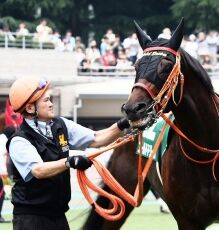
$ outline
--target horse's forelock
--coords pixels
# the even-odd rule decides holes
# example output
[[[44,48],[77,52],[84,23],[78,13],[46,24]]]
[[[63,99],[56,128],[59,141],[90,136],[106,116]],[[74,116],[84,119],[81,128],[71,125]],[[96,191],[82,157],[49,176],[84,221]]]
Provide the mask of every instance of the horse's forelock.
[[[168,47],[168,44],[169,40],[161,38],[158,38],[156,39],[150,43],[150,47],[165,47],[163,46]]]
[[[137,62],[136,67],[136,77],[135,82],[136,82],[140,79],[144,79],[156,85],[159,90],[162,86],[162,84],[157,77],[157,68],[160,62],[163,58],[162,56],[156,55],[158,56],[149,55],[145,55]],[[158,38],[150,43],[150,47],[158,47],[157,51],[159,51],[159,47],[168,47],[168,44],[169,40],[161,38]],[[169,53],[166,51],[162,51],[162,53],[166,53],[170,58],[173,62],[175,58],[175,57],[173,54]]]

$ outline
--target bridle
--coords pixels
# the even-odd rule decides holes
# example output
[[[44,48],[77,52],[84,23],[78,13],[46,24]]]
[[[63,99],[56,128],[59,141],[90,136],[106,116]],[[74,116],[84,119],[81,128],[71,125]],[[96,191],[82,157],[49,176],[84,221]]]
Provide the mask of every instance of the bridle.
[[[132,89],[139,87],[145,90],[150,95],[153,100],[152,104],[151,104],[147,110],[148,111],[147,116],[149,116],[148,122],[148,126],[152,125],[160,116],[176,131],[179,136],[180,146],[185,157],[193,162],[202,164],[213,163],[212,168],[212,173],[215,180],[217,180],[215,173],[215,166],[218,159],[219,161],[219,149],[210,149],[201,146],[197,144],[185,135],[170,119],[165,116],[164,111],[171,97],[172,97],[174,103],[177,107],[181,101],[183,93],[184,81],[184,77],[181,71],[180,60],[180,53],[170,48],[166,47],[152,47],[144,49],[144,54],[149,52],[158,51],[156,52],[162,51],[166,51],[171,53],[176,56],[176,60],[175,64],[166,81],[159,92],[155,85],[151,83],[146,81],[145,83],[139,82],[135,83]],[[198,161],[192,158],[184,151],[180,137],[181,137],[187,141],[200,151],[207,153],[214,154],[213,158],[208,161]],[[180,96],[178,102],[176,102],[174,97],[176,88],[179,83],[180,85]],[[219,117],[219,112],[216,105],[216,102],[212,96],[214,105],[216,110]],[[218,101],[218,97],[217,98]]]
[[[176,61],[174,66],[173,66],[172,70],[167,78],[167,79],[160,91],[158,91],[157,87],[153,84],[147,81],[145,83],[139,82],[135,83],[132,89],[132,90],[137,87],[144,88],[142,89],[146,90],[153,100],[153,103],[149,106],[150,107],[146,110],[151,111],[147,114],[150,115],[155,122],[160,116],[163,112],[167,105],[172,95],[172,97],[173,101],[176,106],[179,104],[182,98],[183,93],[184,81],[184,77],[181,71],[180,62],[180,53],[170,48],[166,47],[151,47],[144,50],[144,54],[153,52],[154,51],[166,51],[171,53],[176,56]],[[179,82],[180,86],[180,97],[178,102],[175,101],[175,90]]]

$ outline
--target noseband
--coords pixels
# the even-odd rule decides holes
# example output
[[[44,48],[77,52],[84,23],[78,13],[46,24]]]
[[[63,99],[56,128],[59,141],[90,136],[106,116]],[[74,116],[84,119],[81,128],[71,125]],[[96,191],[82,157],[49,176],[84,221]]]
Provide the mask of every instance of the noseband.
[[[161,115],[166,107],[168,102],[172,96],[173,101],[176,106],[179,104],[182,98],[184,82],[184,77],[181,71],[180,64],[180,54],[174,50],[170,48],[166,47],[151,47],[144,50],[144,54],[153,52],[154,51],[167,51],[175,55],[176,57],[176,61],[174,66],[172,70],[160,91],[158,91],[156,86],[153,84],[149,82],[143,83],[139,82],[135,83],[132,89],[132,90],[137,87],[144,88],[142,89],[146,90],[153,100],[153,101],[152,105],[148,108],[150,109],[152,108],[154,114],[155,112],[155,120]],[[180,80],[180,97],[178,102],[175,101],[175,96],[174,98],[175,90],[179,82],[179,78]]]

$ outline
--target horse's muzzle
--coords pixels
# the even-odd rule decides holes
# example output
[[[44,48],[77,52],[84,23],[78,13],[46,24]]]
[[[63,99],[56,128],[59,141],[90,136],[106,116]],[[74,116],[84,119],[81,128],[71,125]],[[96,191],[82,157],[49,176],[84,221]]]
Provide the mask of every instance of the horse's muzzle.
[[[122,105],[121,111],[126,114],[127,118],[132,121],[133,120],[137,120],[143,118],[146,114],[146,103],[142,102],[139,102],[132,105],[130,105],[127,103]]]
[[[131,126],[130,127],[143,129],[150,126],[154,123],[154,119],[155,115],[153,110],[152,107],[147,105],[147,103],[143,102],[138,102],[131,105],[129,103],[123,104],[121,110],[125,115],[128,119]]]

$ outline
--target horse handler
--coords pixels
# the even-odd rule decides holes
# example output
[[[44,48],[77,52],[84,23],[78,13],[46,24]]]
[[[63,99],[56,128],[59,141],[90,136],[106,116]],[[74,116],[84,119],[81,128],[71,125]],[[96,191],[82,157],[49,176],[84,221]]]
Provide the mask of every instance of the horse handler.
[[[85,155],[73,156],[69,157],[69,149],[79,150],[83,150],[89,147],[100,147],[108,144],[114,141],[120,135],[122,130],[129,127],[128,122],[124,117],[108,128],[96,132],[75,123],[62,117],[54,117],[53,105],[50,94],[49,83],[43,79],[25,78],[18,78],[12,85],[10,89],[9,96],[10,102],[14,111],[22,114],[24,118],[20,128],[7,142],[7,148],[10,154],[13,164],[14,185],[12,190],[13,218],[13,230],[34,230],[38,229],[43,230],[65,230],[70,229],[65,214],[65,212],[69,209],[68,204],[71,198],[70,179],[70,168],[81,170],[85,170],[93,164]]]

